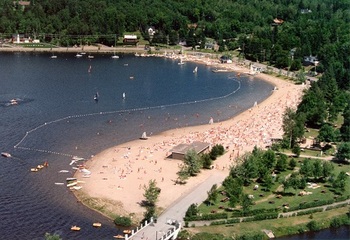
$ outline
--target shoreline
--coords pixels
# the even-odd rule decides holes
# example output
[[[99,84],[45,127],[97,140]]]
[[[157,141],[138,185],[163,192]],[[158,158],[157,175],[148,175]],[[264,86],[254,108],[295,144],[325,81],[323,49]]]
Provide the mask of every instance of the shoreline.
[[[143,195],[144,191],[143,186],[148,184],[149,180],[156,180],[157,185],[161,190],[158,204],[160,213],[207,178],[214,171],[228,176],[230,166],[236,164],[236,159],[243,154],[252,150],[255,145],[263,149],[271,143],[270,139],[282,135],[282,116],[286,107],[295,108],[299,102],[302,95],[303,85],[295,85],[289,81],[261,73],[257,77],[274,85],[278,89],[273,91],[270,96],[257,105],[227,120],[210,124],[200,125],[173,129],[154,135],[146,141],[138,139],[109,148],[97,154],[87,161],[85,167],[92,173],[89,178],[85,178],[82,172],[77,171],[74,175],[79,181],[83,181],[82,188],[74,193],[78,201],[95,210],[101,206],[108,211],[101,214],[112,218],[111,215],[129,215],[136,221],[141,220],[144,209],[138,204],[144,199]],[[182,161],[168,158],[173,147],[181,143],[190,143],[194,141],[202,141],[212,144],[221,144],[229,151],[213,162],[215,168],[211,170],[203,170],[195,177],[190,178],[185,185],[173,185],[177,177],[178,166]],[[208,58],[216,54],[204,54],[200,56],[195,53],[175,54],[173,49],[173,54],[150,54],[156,57],[165,57],[179,60],[181,56],[184,60],[228,70],[237,74],[248,75],[250,70],[234,63],[228,64],[220,64],[217,58]],[[84,202],[83,198],[97,201],[98,206],[90,206]],[[70,48],[69,52],[81,52],[81,48]],[[37,50],[22,48],[21,51],[32,52]],[[113,53],[115,48],[108,48],[108,53]],[[60,52],[67,52],[68,48],[62,48]],[[129,48],[130,52],[125,53],[135,53],[134,49]],[[86,48],[84,51],[92,53],[95,48],[90,51]],[[142,48],[138,48],[142,52],[147,52]],[[48,47],[47,52],[52,52]],[[0,48],[1,52],[5,48]],[[15,48],[10,50],[15,52]]]
[[[74,193],[78,199],[80,194],[84,195],[101,202],[114,215],[130,215],[135,222],[141,220],[144,210],[139,204],[143,199],[144,187],[151,180],[156,180],[157,185],[161,190],[157,207],[159,207],[158,212],[161,212],[202,182],[214,171],[228,176],[230,166],[236,164],[236,159],[243,154],[252,150],[256,144],[261,149],[271,144],[271,138],[282,136],[282,116],[286,107],[296,108],[302,95],[303,85],[296,85],[286,80],[261,73],[257,77],[273,84],[276,88],[269,97],[257,105],[227,120],[210,124],[208,118],[208,124],[189,127],[176,128],[157,134],[146,140],[138,139],[109,148],[97,154],[87,161],[84,167],[92,173],[88,178],[84,178],[84,174],[78,171],[73,175],[79,180],[83,180],[81,192]],[[174,184],[177,177],[176,173],[179,169],[180,160],[168,158],[171,154],[171,149],[181,143],[190,143],[194,141],[200,141],[210,143],[212,147],[215,144],[222,144],[228,151],[214,162],[214,170],[203,170],[195,177],[189,178],[185,185]],[[240,74],[247,74],[248,69],[232,64],[220,64],[220,68],[231,70]],[[195,56],[186,56],[186,60],[202,64],[219,65],[218,60],[211,62],[207,59],[199,59]],[[110,205],[108,201],[116,202],[117,208]]]

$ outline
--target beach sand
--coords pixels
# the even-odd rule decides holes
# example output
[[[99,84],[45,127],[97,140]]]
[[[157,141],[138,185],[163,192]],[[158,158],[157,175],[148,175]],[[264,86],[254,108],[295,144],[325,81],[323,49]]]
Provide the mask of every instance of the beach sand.
[[[233,118],[222,122],[210,124],[208,118],[208,124],[204,125],[174,129],[152,136],[146,140],[137,139],[108,149],[94,156],[86,162],[85,168],[91,172],[90,178],[84,178],[82,172],[77,171],[75,177],[85,182],[79,194],[100,200],[107,205],[109,201],[118,203],[118,207],[108,206],[116,214],[125,215],[129,214],[138,220],[142,219],[144,209],[139,205],[144,199],[144,186],[148,184],[150,180],[155,180],[161,191],[157,205],[161,209],[165,209],[178,199],[203,181],[215,171],[228,175],[230,166],[235,164],[238,157],[257,146],[264,149],[267,145],[271,145],[271,138],[281,137],[283,133],[282,126],[282,116],[287,106],[295,109],[301,98],[304,85],[295,85],[290,82],[263,73],[259,73],[258,77],[270,82],[276,86],[271,96],[261,103]],[[190,178],[185,185],[174,184],[181,161],[170,158],[172,148],[181,143],[190,143],[194,141],[210,142],[211,146],[221,144],[226,148],[227,152],[213,163],[213,170],[201,170],[198,176]],[[224,66],[241,74],[246,74],[247,70],[234,64],[228,64]],[[199,61],[193,57],[189,61]],[[215,61],[209,64],[216,64]]]

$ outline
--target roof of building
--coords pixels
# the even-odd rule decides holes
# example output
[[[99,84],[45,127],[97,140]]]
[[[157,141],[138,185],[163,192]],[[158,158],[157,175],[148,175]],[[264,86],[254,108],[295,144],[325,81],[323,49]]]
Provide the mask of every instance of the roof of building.
[[[209,143],[201,142],[197,141],[189,144],[180,144],[174,147],[172,150],[173,153],[184,154],[186,154],[189,150],[193,149],[197,152],[195,153],[199,153],[203,151],[209,147],[210,145]]]

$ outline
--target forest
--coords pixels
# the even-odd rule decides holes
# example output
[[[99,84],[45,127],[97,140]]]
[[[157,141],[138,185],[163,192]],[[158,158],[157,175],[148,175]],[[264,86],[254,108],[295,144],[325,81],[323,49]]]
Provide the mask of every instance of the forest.
[[[301,69],[304,56],[317,56],[321,63],[319,70],[323,70],[322,60],[331,57],[337,57],[344,58],[349,52],[349,44],[350,2],[346,0],[220,0],[216,1],[202,0],[164,0],[160,1],[138,0],[102,0],[98,1],[90,0],[81,1],[75,0],[32,0],[23,5],[24,1],[0,0],[0,7],[1,18],[0,25],[0,32],[4,37],[17,33],[56,43],[62,46],[70,46],[80,42],[82,36],[90,36],[89,42],[101,42],[111,46],[115,43],[114,36],[121,37],[126,33],[138,32],[143,39],[150,40],[150,44],[163,43],[174,45],[184,40],[189,47],[197,45],[204,48],[206,40],[212,39],[219,43],[219,51],[232,50],[240,48],[245,58],[255,61],[266,62],[281,68],[290,67],[291,71]],[[155,34],[151,40],[146,30],[151,27],[155,29]]]

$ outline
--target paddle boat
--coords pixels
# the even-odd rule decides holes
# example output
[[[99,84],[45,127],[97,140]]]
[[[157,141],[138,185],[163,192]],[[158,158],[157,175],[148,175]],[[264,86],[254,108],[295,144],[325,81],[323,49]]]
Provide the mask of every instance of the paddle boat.
[[[102,224],[98,222],[94,222],[96,223],[93,223],[93,227],[97,227],[97,228],[102,226]]]
[[[81,228],[75,225],[76,226],[72,226],[71,229],[73,231],[80,231]]]
[[[124,236],[119,234],[119,235],[112,236],[115,238],[118,239],[124,239]]]

